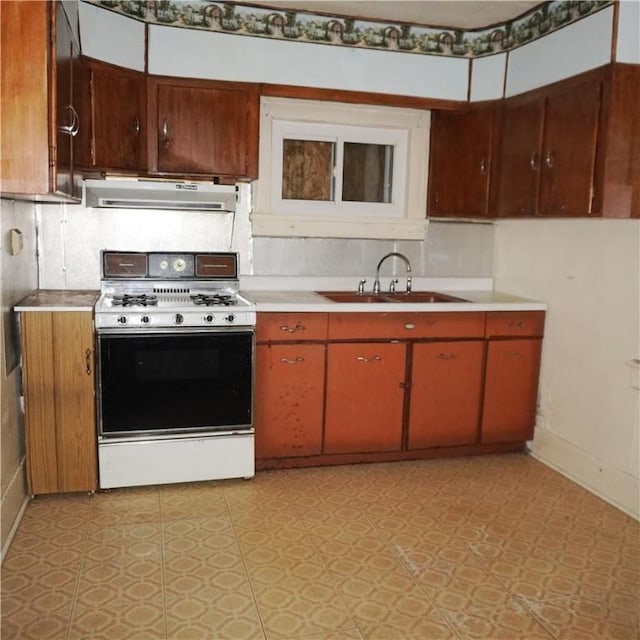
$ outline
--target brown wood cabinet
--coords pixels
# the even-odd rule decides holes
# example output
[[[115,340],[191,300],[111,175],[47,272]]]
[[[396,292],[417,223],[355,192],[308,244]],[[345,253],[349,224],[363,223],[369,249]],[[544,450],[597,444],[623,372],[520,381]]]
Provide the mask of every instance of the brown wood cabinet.
[[[82,114],[78,111],[79,49],[76,39],[61,2],[15,1],[11,0],[0,3],[0,37],[3,63],[1,67],[0,121],[1,125],[0,172],[3,195],[14,198],[47,201],[79,201],[81,197],[81,179],[75,168],[75,137],[84,124]]]
[[[403,407],[405,392],[405,345],[400,343],[363,343],[328,344],[324,454],[387,451],[401,450]]]
[[[91,311],[27,311],[20,314],[21,335],[23,352],[23,377],[25,406],[27,465],[29,490],[32,495],[60,492],[91,491],[97,489],[97,472],[93,322]]]
[[[148,136],[149,172],[155,174],[209,175],[243,179],[257,178],[259,97],[258,85],[224,82],[205,81],[160,77],[148,77],[148,122],[152,130]]]
[[[464,111],[434,111],[432,115],[429,170],[428,212],[430,216],[451,217],[484,217],[492,215],[490,192],[498,131],[498,116],[500,106],[498,102],[472,104]]]
[[[112,170],[136,173],[146,171],[146,137],[147,133],[146,116],[146,75],[142,73],[89,59],[84,59],[82,88],[83,108],[87,122],[80,135],[81,149],[80,164],[85,168],[108,171]]]
[[[320,313],[259,313],[256,330],[256,386],[254,396],[254,412],[256,459],[263,459],[319,455],[322,450],[324,407],[325,360],[327,327],[327,315]]]
[[[601,104],[602,74],[588,74],[586,78],[562,82],[532,93],[505,100],[499,170],[499,215],[506,216],[532,215],[551,216],[584,216],[593,213],[592,199]]]
[[[412,365],[410,407],[408,429],[408,449],[418,449],[433,447],[472,444],[478,441],[484,365],[484,340],[417,343],[412,348]]]
[[[481,429],[481,443],[523,442],[532,439],[534,433],[544,317],[544,312],[496,312],[487,314],[487,327],[488,347],[485,380],[485,387]]]

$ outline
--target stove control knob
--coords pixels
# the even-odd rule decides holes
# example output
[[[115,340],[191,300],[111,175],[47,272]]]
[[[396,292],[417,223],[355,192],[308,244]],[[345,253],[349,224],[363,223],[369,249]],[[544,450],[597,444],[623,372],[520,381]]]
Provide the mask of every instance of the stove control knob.
[[[128,320],[126,316],[122,315],[121,315],[117,317],[117,322],[122,325],[127,324]]]
[[[141,323],[144,324],[149,324],[150,320],[149,316],[145,315],[141,317]]]
[[[214,321],[214,316],[210,314],[208,316],[207,314],[204,318],[205,323],[210,324]]]
[[[228,314],[225,318],[226,322],[231,323],[235,322],[235,318],[234,314]]]
[[[183,315],[179,313],[176,313],[174,317],[174,323],[177,325],[179,325],[183,323],[184,319]]]

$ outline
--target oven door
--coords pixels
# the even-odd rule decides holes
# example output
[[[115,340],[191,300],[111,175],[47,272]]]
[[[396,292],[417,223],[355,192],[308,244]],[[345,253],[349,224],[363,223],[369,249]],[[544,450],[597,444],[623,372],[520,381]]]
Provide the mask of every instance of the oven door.
[[[191,436],[204,433],[247,432],[252,430],[254,330],[213,330],[199,331],[179,329],[160,333],[149,332],[105,331],[98,334],[98,436],[103,439],[133,439],[159,437]]]

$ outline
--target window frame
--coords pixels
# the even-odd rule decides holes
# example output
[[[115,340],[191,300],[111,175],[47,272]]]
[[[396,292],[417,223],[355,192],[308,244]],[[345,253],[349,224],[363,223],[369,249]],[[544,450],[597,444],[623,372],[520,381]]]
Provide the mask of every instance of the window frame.
[[[254,183],[254,204],[251,216],[253,236],[292,236],[424,240],[428,223],[426,214],[430,112],[425,110],[270,97],[262,97],[261,102],[259,180]],[[379,203],[342,201],[336,202],[282,199],[282,138],[321,140],[342,137],[343,141],[395,145],[392,172],[392,203]]]

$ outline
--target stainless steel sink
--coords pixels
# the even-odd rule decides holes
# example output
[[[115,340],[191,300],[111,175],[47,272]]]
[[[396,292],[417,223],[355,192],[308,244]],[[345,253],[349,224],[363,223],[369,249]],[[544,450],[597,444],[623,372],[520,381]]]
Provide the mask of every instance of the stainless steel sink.
[[[420,291],[389,293],[376,295],[368,294],[361,294],[344,291],[336,291],[332,292],[322,291],[317,291],[316,293],[334,302],[343,303],[437,303],[464,302],[468,302],[468,300],[442,293],[427,291]]]

